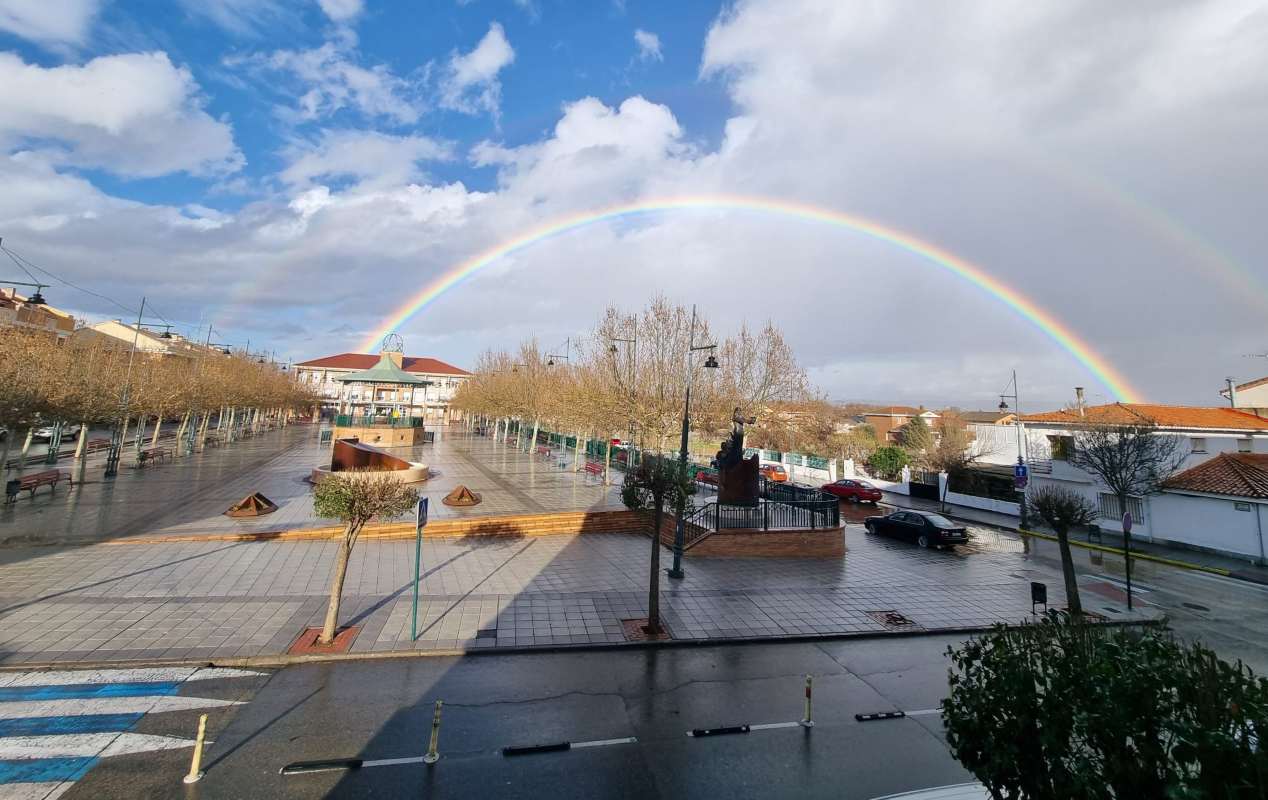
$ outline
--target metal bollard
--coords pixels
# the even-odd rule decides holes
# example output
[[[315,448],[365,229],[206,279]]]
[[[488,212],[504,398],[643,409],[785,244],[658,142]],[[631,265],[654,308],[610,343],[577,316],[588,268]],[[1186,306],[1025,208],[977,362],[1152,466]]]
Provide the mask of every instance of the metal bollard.
[[[804,727],[809,728],[815,726],[812,717],[812,676],[807,674],[805,684],[805,706],[804,717],[799,723]]]
[[[209,716],[205,713],[200,716],[198,728],[190,770],[188,774],[182,779],[185,784],[193,784],[200,780],[203,775],[201,768],[202,753],[204,744],[207,718]]]
[[[442,701],[438,699],[435,703],[435,708],[428,751],[423,758],[424,763],[429,764],[433,764],[437,762],[439,758],[438,749],[438,740],[441,717]]]

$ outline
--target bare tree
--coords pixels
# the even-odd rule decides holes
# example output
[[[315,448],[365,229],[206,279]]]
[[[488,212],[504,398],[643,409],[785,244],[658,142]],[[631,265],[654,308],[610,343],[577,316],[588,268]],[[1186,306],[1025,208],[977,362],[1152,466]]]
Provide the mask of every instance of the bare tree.
[[[622,490],[622,501],[631,510],[652,511],[652,537],[648,603],[649,611],[647,632],[654,635],[661,632],[659,604],[661,530],[666,506],[681,508],[694,490],[694,482],[682,470],[678,460],[661,455],[647,457],[627,471]]]
[[[1096,510],[1088,500],[1076,491],[1061,486],[1045,485],[1030,492],[1029,505],[1057,535],[1069,613],[1076,618],[1082,616],[1082,609],[1069,542],[1069,532],[1071,528],[1093,522],[1096,518]]]
[[[1117,499],[1120,512],[1127,512],[1129,497],[1152,493],[1183,464],[1185,454],[1179,437],[1160,433],[1154,425],[1095,425],[1075,432],[1069,458],[1071,465],[1098,477]],[[1131,577],[1130,532],[1124,530],[1125,571],[1128,590],[1128,607],[1131,608]]]
[[[318,516],[337,519],[346,525],[340,544],[331,587],[328,607],[319,643],[329,646],[334,640],[343,586],[351,553],[364,525],[375,517],[390,518],[402,515],[417,503],[418,495],[415,489],[381,473],[352,471],[329,476],[316,485],[314,492],[314,509]]]

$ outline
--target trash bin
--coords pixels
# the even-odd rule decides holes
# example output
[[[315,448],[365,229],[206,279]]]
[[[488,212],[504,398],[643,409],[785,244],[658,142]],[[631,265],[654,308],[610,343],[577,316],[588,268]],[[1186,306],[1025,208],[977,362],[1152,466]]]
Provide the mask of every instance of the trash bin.
[[[7,481],[5,490],[6,496],[5,504],[11,504],[15,502],[20,491],[21,481],[16,478]]]

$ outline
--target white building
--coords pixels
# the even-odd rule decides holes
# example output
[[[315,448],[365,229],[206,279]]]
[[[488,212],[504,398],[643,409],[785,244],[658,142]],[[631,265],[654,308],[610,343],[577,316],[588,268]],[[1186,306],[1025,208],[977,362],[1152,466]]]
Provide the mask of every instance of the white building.
[[[1233,387],[1231,403],[1232,407],[1261,416],[1268,417],[1268,377],[1237,385]],[[1220,393],[1224,398],[1229,398],[1230,393],[1229,389],[1223,389]]]
[[[1133,535],[1148,539],[1157,536],[1173,541],[1186,541],[1162,536],[1162,530],[1170,534],[1188,523],[1164,518],[1175,507],[1171,500],[1160,502],[1157,495],[1146,498],[1129,498],[1127,510],[1120,508],[1117,498],[1095,477],[1068,463],[1076,432],[1092,425],[1152,426],[1159,436],[1178,437],[1184,458],[1180,471],[1190,470],[1223,454],[1268,454],[1268,418],[1225,407],[1193,407],[1117,403],[1023,416],[1023,445],[1030,468],[1031,486],[1060,485],[1082,493],[1099,511],[1101,528],[1119,531],[1124,510],[1131,511],[1133,518]],[[987,459],[995,463],[1016,463],[1015,445],[1012,452],[997,453]],[[1192,528],[1199,534],[1214,530],[1216,522],[1208,521]],[[1222,550],[1213,540],[1208,544],[1194,540],[1186,543]]]
[[[373,409],[389,407],[398,409],[402,414],[423,418],[427,425],[440,425],[459,421],[462,415],[448,406],[458,387],[472,375],[467,371],[433,358],[404,356],[390,351],[389,356],[397,368],[426,382],[415,387],[401,388],[340,383],[340,378],[375,367],[382,356],[359,353],[344,353],[298,363],[292,366],[296,377],[301,383],[317,387],[323,396],[322,410],[326,415],[339,411],[342,402],[344,411],[356,414],[373,413]]]
[[[1225,452],[1175,476],[1164,483],[1164,491],[1148,498],[1149,511],[1153,518],[1152,535],[1154,540],[1180,544],[1245,557],[1261,565],[1266,564],[1265,533],[1268,521],[1268,454]]]
[[[139,328],[133,323],[126,323],[119,320],[111,320],[78,329],[71,336],[72,341],[103,342],[114,347],[131,349],[134,344],[137,352],[151,355],[193,359],[208,356],[218,356],[227,352],[219,348],[207,346],[202,343],[190,340],[170,331],[156,332],[143,326]]]

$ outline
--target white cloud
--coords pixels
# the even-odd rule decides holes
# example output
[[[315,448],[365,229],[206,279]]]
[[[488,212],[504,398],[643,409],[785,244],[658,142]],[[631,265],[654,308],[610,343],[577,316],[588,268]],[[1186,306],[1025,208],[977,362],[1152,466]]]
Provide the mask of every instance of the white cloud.
[[[452,145],[422,136],[393,136],[374,131],[324,131],[318,141],[311,143],[298,143],[290,146],[284,154],[289,162],[279,176],[289,185],[304,185],[317,178],[350,177],[359,181],[362,189],[378,186],[395,186],[418,181],[423,175],[418,163],[425,161],[447,160],[453,157]]]
[[[295,105],[286,107],[287,114],[303,121],[317,120],[344,109],[353,109],[369,117],[382,117],[399,124],[409,124],[418,121],[424,107],[419,97],[420,81],[397,76],[387,65],[363,66],[358,63],[359,55],[355,47],[355,36],[346,29],[340,37],[310,50],[279,50],[267,55],[225,59],[229,67],[245,66],[259,73],[265,73],[268,85],[273,88],[273,72],[288,75],[294,79]]]
[[[320,6],[323,11],[333,22],[347,22],[360,15],[364,9],[364,0],[318,0]]]
[[[637,28],[633,35],[638,51],[638,58],[642,61],[663,61],[660,38],[657,34]]]
[[[48,161],[78,166],[97,167],[123,175],[154,176],[181,170],[202,175],[230,173],[240,167],[244,159],[234,144],[231,126],[205,113],[197,84],[188,70],[174,66],[164,52],[102,56],[80,66],[71,65],[49,68],[25,63],[15,54],[0,53],[0,144],[7,152],[19,148],[38,149]]]
[[[467,113],[476,113],[482,110],[495,115],[498,111],[501,87],[498,77],[499,72],[514,61],[515,53],[499,23],[492,22],[488,31],[473,50],[464,54],[456,53],[450,58],[442,85],[441,103],[443,107]]]
[[[180,0],[181,7],[193,17],[200,17],[231,33],[241,36],[258,36],[272,29],[288,29],[295,24],[293,9],[278,0]]]
[[[85,40],[93,19],[99,10],[102,0],[64,0],[54,3],[47,0],[0,0],[0,29],[42,44],[82,44]]]

